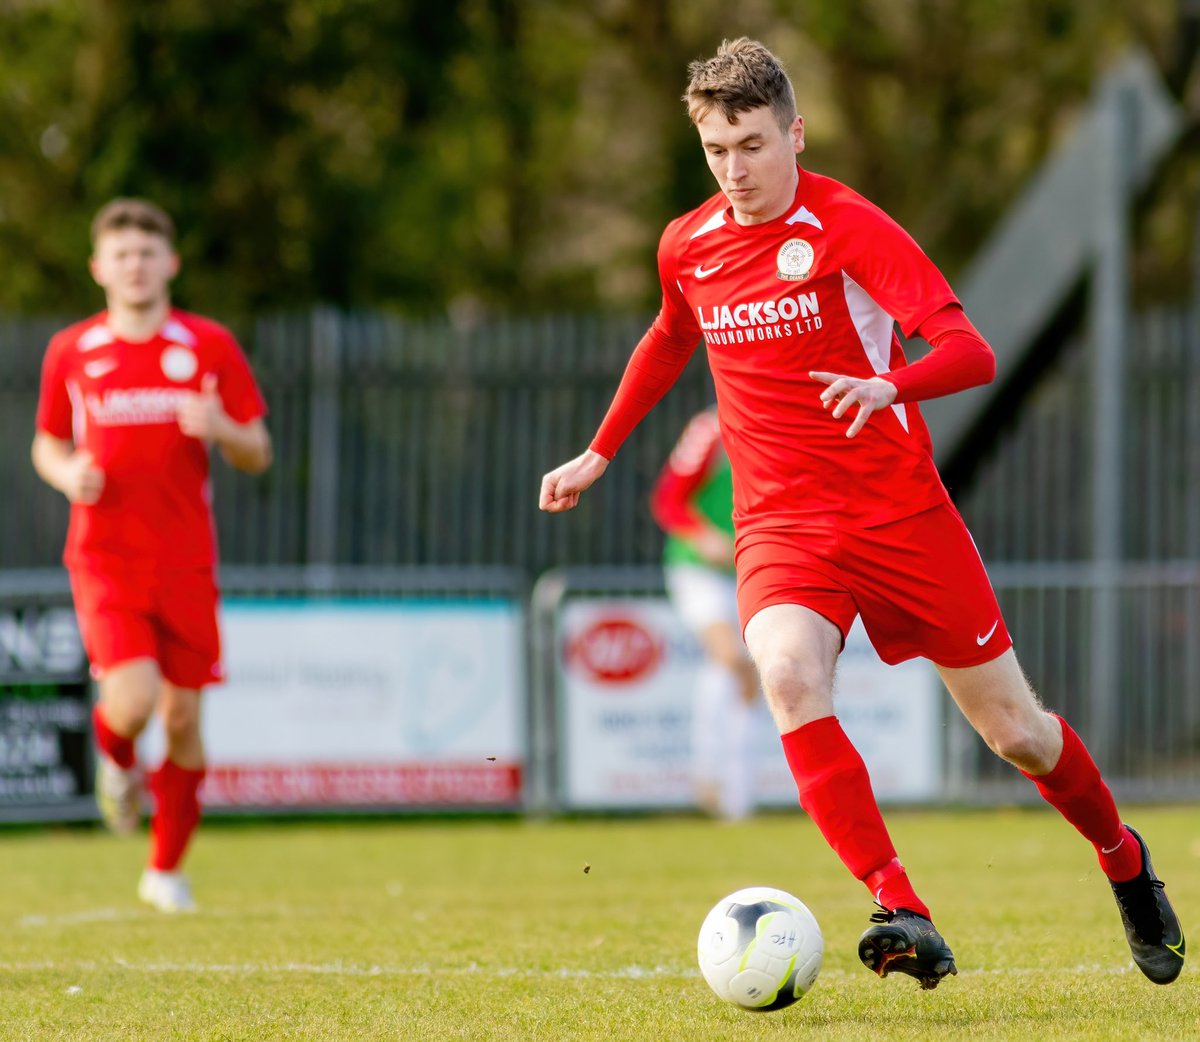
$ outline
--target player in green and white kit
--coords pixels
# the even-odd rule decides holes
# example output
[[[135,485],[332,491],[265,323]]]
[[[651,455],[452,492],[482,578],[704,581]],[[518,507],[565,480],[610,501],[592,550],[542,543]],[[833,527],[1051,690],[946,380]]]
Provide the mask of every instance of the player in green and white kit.
[[[652,515],[665,532],[664,573],[668,595],[677,613],[699,641],[705,653],[695,692],[692,729],[693,779],[698,803],[710,814],[732,821],[746,817],[753,809],[756,766],[753,757],[753,738],[763,710],[755,669],[744,648],[737,616],[731,467],[722,443],[715,408],[696,415],[686,427],[657,480],[651,498]]]

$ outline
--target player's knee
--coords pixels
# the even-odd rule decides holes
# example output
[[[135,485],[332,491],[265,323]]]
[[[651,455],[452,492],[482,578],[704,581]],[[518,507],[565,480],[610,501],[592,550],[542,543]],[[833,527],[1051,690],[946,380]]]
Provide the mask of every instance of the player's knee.
[[[150,689],[142,690],[135,687],[126,687],[117,692],[109,691],[102,698],[103,712],[108,725],[120,733],[132,735],[140,734],[149,721],[155,707],[156,692]]]
[[[1008,717],[991,723],[982,734],[989,747],[1000,757],[1023,770],[1038,774],[1054,766],[1043,729],[1037,726],[1037,722],[1015,717]]]
[[[179,704],[170,704],[165,706],[162,715],[162,722],[164,733],[169,744],[185,743],[194,740],[199,734],[199,715],[190,707]]]
[[[772,704],[795,707],[823,705],[831,700],[831,679],[819,663],[786,655],[772,656],[759,665],[759,675],[763,692]]]
[[[161,677],[156,662],[142,658],[121,663],[105,671],[100,683],[100,697],[105,717],[113,728],[124,734],[137,734],[146,726],[158,703],[162,687]]]

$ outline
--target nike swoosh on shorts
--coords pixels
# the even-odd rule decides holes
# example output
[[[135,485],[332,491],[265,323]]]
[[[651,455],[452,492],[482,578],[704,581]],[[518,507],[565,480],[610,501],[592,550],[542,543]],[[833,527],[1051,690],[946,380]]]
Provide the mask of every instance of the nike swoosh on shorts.
[[[997,619],[986,633],[976,637],[977,645],[983,647],[991,638],[998,627],[999,619]]]

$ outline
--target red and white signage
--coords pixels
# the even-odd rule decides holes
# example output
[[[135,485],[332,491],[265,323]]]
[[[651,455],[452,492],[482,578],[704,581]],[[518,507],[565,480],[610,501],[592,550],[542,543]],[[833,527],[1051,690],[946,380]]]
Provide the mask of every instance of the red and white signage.
[[[643,625],[641,620],[625,615],[614,614],[608,617],[600,616],[591,620],[566,646],[567,663],[599,684],[623,685],[642,681],[654,673],[661,664],[664,653],[663,635],[655,629]]]
[[[201,795],[206,805],[234,807],[443,806],[511,806],[521,802],[526,746],[523,645],[520,607],[513,602],[401,601],[231,601],[225,603],[222,622],[228,683],[204,692],[203,730],[210,764]],[[149,764],[161,758],[161,734],[154,734],[143,751]]]
[[[482,765],[473,763],[417,764],[397,766],[378,766],[349,763],[334,765],[261,766],[251,767],[220,765],[209,768],[204,785],[205,802],[214,805],[238,806],[305,807],[360,805],[447,805],[512,804],[520,798],[522,769],[515,763],[499,766],[490,762]]]
[[[558,686],[560,784],[563,805],[576,809],[666,808],[691,806],[691,702],[702,651],[664,598],[571,598],[562,606],[557,643],[560,650]],[[854,627],[839,662],[835,706],[842,724],[866,761],[878,797],[884,801],[929,799],[940,795],[940,684],[931,665],[919,659],[890,668],[879,660],[860,625]],[[759,806],[796,806],[798,797],[776,731],[764,705],[754,739],[759,767],[755,795]]]

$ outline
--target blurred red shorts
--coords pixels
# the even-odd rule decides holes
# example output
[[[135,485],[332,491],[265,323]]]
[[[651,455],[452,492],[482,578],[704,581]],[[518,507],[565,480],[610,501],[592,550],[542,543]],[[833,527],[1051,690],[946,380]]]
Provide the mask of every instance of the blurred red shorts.
[[[872,528],[846,529],[817,525],[755,531],[738,540],[737,560],[739,617],[742,629],[759,610],[774,604],[799,604],[819,613],[839,628],[844,640],[857,615],[861,615],[866,632],[880,657],[890,665],[919,656],[948,668],[963,668],[991,661],[1013,645],[974,541],[956,509],[947,503],[907,518]]]
[[[116,666],[135,659],[148,658],[156,661],[164,678],[177,687],[196,689],[224,680],[217,614],[218,594],[212,570],[123,571],[94,569],[70,569],[70,578],[78,622],[93,674],[97,679]]]

